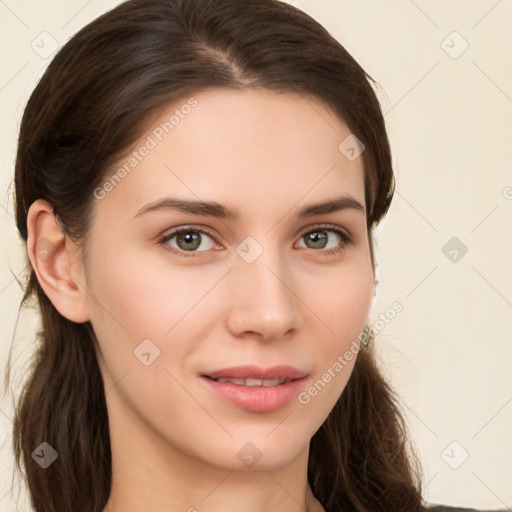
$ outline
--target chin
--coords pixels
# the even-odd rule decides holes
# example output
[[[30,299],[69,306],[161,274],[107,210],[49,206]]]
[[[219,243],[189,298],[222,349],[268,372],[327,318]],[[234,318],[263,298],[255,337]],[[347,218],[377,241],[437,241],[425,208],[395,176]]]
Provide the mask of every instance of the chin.
[[[233,440],[230,447],[226,447],[226,451],[222,455],[228,454],[228,457],[223,456],[217,461],[217,465],[222,467],[227,470],[236,471],[269,471],[278,469],[287,465],[296,459],[302,457],[307,457],[309,446],[309,439],[298,439],[284,430],[279,436],[274,432],[270,433],[266,428],[266,432],[258,435],[245,435]]]

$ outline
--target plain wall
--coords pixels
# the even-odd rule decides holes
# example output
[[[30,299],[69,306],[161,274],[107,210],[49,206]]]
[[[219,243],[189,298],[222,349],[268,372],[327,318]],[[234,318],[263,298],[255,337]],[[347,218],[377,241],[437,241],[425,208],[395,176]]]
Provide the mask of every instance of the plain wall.
[[[388,125],[397,179],[396,193],[390,212],[377,231],[377,247],[379,290],[369,321],[380,331],[376,341],[383,371],[399,394],[412,437],[423,466],[425,498],[430,502],[486,508],[512,508],[512,439],[509,428],[512,423],[512,239],[512,62],[512,1],[354,0],[293,0],[293,4],[305,10],[330,30],[380,85],[378,92]],[[0,364],[3,372],[13,337],[22,292],[15,279],[23,276],[25,261],[13,218],[12,184],[17,132],[25,103],[51,57],[43,58],[53,45],[63,44],[81,27],[117,3],[111,0],[47,0],[43,2],[6,0],[0,3],[0,220],[2,237],[0,263],[0,319],[1,325]],[[0,403],[0,510],[10,512],[16,510],[13,498],[20,491],[20,510],[28,510],[25,494],[17,476],[11,493],[13,458],[11,448],[11,404],[7,398]],[[29,310],[19,317],[13,354],[15,367],[21,372],[33,349],[37,318]],[[382,321],[382,315],[398,300],[404,309],[391,320]]]

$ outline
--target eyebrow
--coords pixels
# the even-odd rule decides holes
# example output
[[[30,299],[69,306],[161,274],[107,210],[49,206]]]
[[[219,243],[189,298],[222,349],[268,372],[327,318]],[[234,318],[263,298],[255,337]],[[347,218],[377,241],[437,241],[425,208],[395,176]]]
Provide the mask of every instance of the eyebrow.
[[[238,211],[227,207],[214,201],[199,201],[182,199],[170,197],[166,197],[147,204],[140,209],[134,217],[139,217],[149,212],[165,210],[175,210],[186,213],[204,216],[209,216],[232,221],[237,220],[240,216]],[[318,215],[327,214],[348,209],[365,212],[365,208],[359,201],[352,197],[347,195],[322,202],[308,205],[302,208],[297,215],[298,218],[308,218]]]

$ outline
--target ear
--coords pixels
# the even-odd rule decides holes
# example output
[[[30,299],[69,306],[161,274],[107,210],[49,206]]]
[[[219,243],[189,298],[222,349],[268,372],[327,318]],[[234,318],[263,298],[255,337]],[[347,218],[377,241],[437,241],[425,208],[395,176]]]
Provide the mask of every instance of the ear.
[[[53,207],[46,201],[38,199],[30,206],[27,218],[27,253],[39,283],[47,296],[59,313],[67,319],[77,323],[83,323],[90,319],[87,307],[87,289],[84,270],[81,260],[78,246],[70,241],[62,231],[53,211]]]

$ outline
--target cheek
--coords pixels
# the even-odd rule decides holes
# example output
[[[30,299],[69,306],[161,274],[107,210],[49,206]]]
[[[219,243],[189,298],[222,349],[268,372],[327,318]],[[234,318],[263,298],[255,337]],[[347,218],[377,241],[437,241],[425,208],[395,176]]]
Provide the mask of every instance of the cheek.
[[[314,355],[316,371],[315,379],[302,397],[298,397],[300,403],[325,418],[333,407],[348,382],[359,352],[361,335],[367,322],[373,298],[373,275],[371,264],[362,256],[358,264],[338,268],[327,278],[321,279],[310,276],[305,284],[307,289],[317,291],[308,295],[308,305],[321,322],[316,323],[317,328]],[[321,291],[313,286],[315,281],[324,283]]]
[[[316,315],[320,321],[327,340],[331,340],[330,345],[332,349],[342,349],[345,344],[358,336],[363,329],[367,321],[373,298],[373,274],[370,263],[362,256],[358,263],[336,267],[327,272],[321,270],[316,274],[310,273],[303,281],[303,294],[306,304]]]
[[[143,262],[140,256],[127,254],[114,261],[107,258],[91,272],[91,321],[99,343],[100,353],[98,358],[105,381],[106,390],[115,388],[127,404],[141,416],[167,417],[173,412],[165,408],[170,404],[177,408],[191,409],[190,398],[180,387],[181,375],[181,364],[200,345],[200,341],[206,339],[208,323],[204,310],[213,304],[207,297],[208,292],[224,272],[220,270],[198,272],[189,268]]]
[[[93,275],[91,293],[95,300],[91,305],[97,314],[97,324],[110,325],[130,333],[130,337],[134,339],[152,337],[161,338],[189,315],[223,273],[219,270],[200,271],[199,267],[184,267],[161,264],[152,264],[151,260],[134,253],[133,256],[115,260],[115,264],[102,263]]]
[[[144,372],[139,383],[146,382],[147,388],[166,389],[169,382],[153,382],[158,374],[164,381],[170,377],[162,369],[167,369],[173,373],[187,356],[199,347],[202,340],[207,338],[212,319],[219,318],[216,308],[221,304],[212,300],[208,293],[225,273],[225,269],[217,268],[200,271],[200,267],[181,267],[146,261],[138,254],[125,254],[122,258],[112,259],[107,258],[91,270],[90,301],[91,321],[98,340],[105,377],[115,383],[130,371],[130,380],[137,380],[140,371]],[[162,370],[149,372],[150,368]]]

